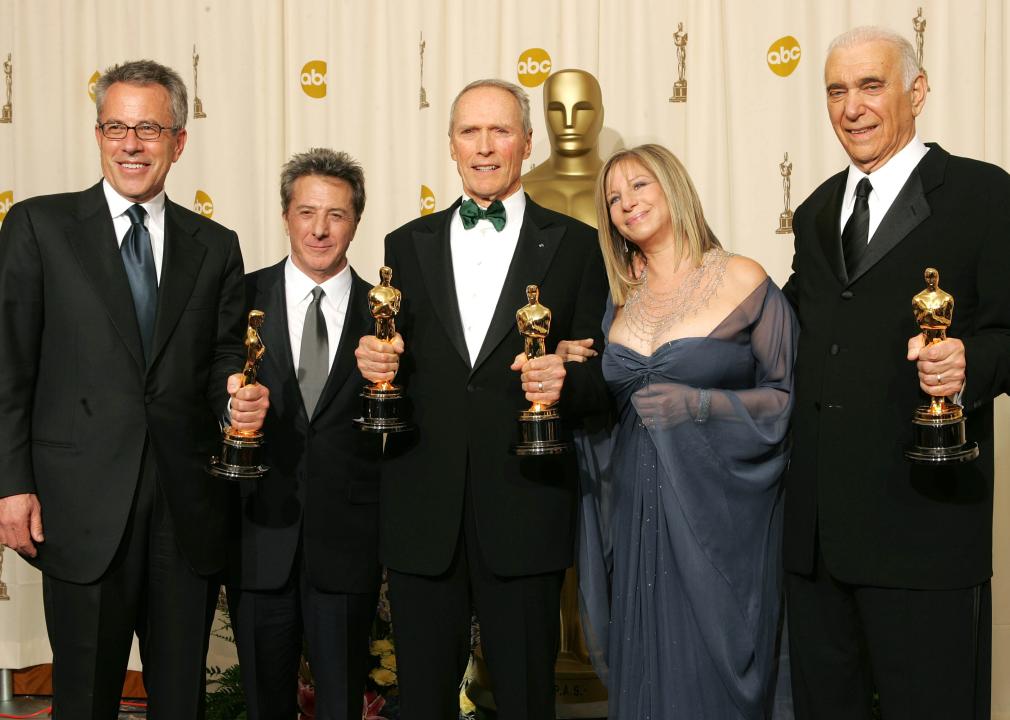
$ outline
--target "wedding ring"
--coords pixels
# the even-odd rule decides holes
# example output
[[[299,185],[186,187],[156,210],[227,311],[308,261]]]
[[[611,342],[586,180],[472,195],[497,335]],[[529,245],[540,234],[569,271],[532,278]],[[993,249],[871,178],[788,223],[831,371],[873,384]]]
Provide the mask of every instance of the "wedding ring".
[[[942,374],[937,374],[936,379],[937,380],[936,384],[938,385],[942,384]]]
[[[538,387],[539,387],[538,392],[543,393],[544,389],[544,384],[541,380],[541,382],[539,382]]]

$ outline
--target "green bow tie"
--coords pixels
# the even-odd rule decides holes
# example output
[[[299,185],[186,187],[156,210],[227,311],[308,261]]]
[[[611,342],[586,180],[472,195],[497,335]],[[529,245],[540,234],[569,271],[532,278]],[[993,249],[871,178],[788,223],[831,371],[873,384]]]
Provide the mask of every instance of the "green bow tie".
[[[473,228],[480,219],[487,219],[493,226],[498,233],[506,226],[506,212],[502,202],[497,200],[491,203],[487,209],[480,208],[473,200],[468,199],[461,204],[459,213],[465,230]]]

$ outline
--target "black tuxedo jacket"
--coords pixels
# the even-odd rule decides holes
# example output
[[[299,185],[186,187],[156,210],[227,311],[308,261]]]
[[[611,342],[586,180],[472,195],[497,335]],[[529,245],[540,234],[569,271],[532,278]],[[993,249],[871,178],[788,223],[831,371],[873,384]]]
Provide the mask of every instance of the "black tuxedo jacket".
[[[243,365],[242,260],[236,233],[166,200],[165,242],[152,355],[145,365],[132,297],[101,183],[85,191],[32,198],[13,206],[0,229],[0,494],[38,493],[46,538],[33,562],[47,574],[72,582],[94,582],[108,566],[123,534],[136,488],[147,439],[182,552],[197,573],[210,574],[224,565],[227,483],[209,476],[203,468],[220,443],[218,419],[227,405],[226,378]]]
[[[797,361],[792,460],[786,476],[785,561],[789,571],[807,574],[813,570],[816,532],[830,573],[846,583],[931,590],[978,585],[991,575],[993,460],[993,398],[1010,389],[1010,177],[999,167],[950,155],[932,144],[882,221],[852,275],[847,277],[842,254],[838,220],[847,173],[837,174],[818,188],[796,211],[794,271],[784,290],[797,311],[801,326]],[[945,468],[920,467],[904,461],[902,452],[910,440],[913,409],[927,401],[919,389],[915,364],[906,360],[907,339],[919,331],[912,314],[911,298],[924,288],[923,269],[937,267],[941,287],[956,298],[950,336],[965,342],[967,379],[963,395],[969,439],[979,442],[981,457],[971,463]]]
[[[524,219],[516,249],[477,361],[472,368],[461,325],[450,250],[449,227],[455,207],[416,219],[386,236],[385,261],[393,270],[392,285],[402,290],[402,309],[396,321],[406,345],[397,379],[412,402],[416,432],[390,435],[382,468],[381,517],[381,557],[389,567],[402,572],[435,575],[448,568],[460,533],[465,483],[469,479],[481,551],[489,568],[499,575],[517,576],[563,569],[572,563],[577,470],[574,455],[521,459],[508,453],[510,445],[518,440],[517,413],[527,407],[518,373],[508,368],[525,346],[516,326],[515,311],[527,304],[526,285],[538,284],[541,302],[552,310],[548,352],[562,339],[593,337],[597,349],[602,348],[601,322],[607,295],[606,277],[594,229],[574,219],[540,207],[527,197]],[[591,411],[607,407],[609,401],[597,358],[587,363],[568,363],[559,410],[569,424]]]
[[[351,421],[361,415],[360,393],[366,383],[357,369],[354,353],[359,337],[374,332],[374,322],[368,310],[367,295],[371,287],[354,273],[342,332],[338,347],[327,381],[311,418],[307,416],[290,350],[283,261],[246,276],[246,308],[264,310],[266,317],[260,333],[267,349],[258,378],[271,391],[271,404],[264,426],[264,458],[270,470],[263,478],[240,482],[241,503],[231,581],[242,589],[267,590],[279,588],[289,579],[300,540],[310,582],[325,592],[375,592],[382,572],[378,560],[378,506],[381,435],[362,432]]]

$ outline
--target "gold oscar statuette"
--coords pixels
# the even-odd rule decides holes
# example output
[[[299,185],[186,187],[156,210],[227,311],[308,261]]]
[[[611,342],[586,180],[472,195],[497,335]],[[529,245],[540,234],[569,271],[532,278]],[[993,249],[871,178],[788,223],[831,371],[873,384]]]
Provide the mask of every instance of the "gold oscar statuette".
[[[237,480],[262,477],[269,469],[259,461],[264,438],[261,430],[237,430],[228,425],[224,430],[221,450],[220,454],[211,458],[207,471],[217,477]],[[247,355],[243,371],[242,386],[256,384],[258,370],[266,351],[258,330],[264,322],[265,315],[262,311],[253,309],[249,313],[245,344]]]
[[[929,465],[948,465],[974,460],[980,452],[976,442],[966,442],[965,420],[962,407],[949,398],[932,396],[929,403],[918,407],[913,414],[913,442],[904,452],[905,458],[913,463]],[[939,272],[934,268],[926,268],[924,273],[926,289],[912,297],[913,312],[926,346],[946,340],[946,332],[952,321],[954,298],[939,287]],[[936,376],[937,384],[941,384],[941,376]]]
[[[688,40],[688,35],[683,29],[683,22],[679,22],[677,32],[672,35],[677,49],[678,75],[678,79],[674,84],[672,94],[668,102],[678,103],[687,101],[686,58],[686,48]]]
[[[429,107],[429,104],[423,82],[424,58],[424,53],[426,45],[425,41],[423,39],[423,32],[421,32],[420,37],[419,49],[420,59],[420,72],[419,95],[419,109],[424,109]]]
[[[378,433],[393,433],[411,430],[413,426],[404,419],[408,413],[402,388],[389,382],[378,382],[365,386],[360,396],[363,402],[363,415],[352,422],[362,431]],[[391,285],[392,269],[383,265],[379,271],[381,281],[368,292],[368,303],[370,312],[375,321],[375,337],[384,342],[391,342],[396,334],[395,317],[400,311],[402,292]]]
[[[12,56],[9,52],[6,59],[3,64],[6,90],[6,100],[0,111],[0,122],[5,124],[12,123]]]
[[[791,234],[793,231],[793,213],[790,208],[790,200],[792,163],[789,161],[788,152],[785,152],[783,161],[779,166],[782,178],[782,182],[784,202],[784,211],[780,213],[779,224],[776,234]]]
[[[193,104],[193,115],[194,119],[201,119],[207,117],[201,100],[198,93],[198,71],[199,55],[197,51],[195,43],[193,49],[193,58],[194,84],[193,93],[194,97]]]
[[[10,599],[6,584],[2,580],[3,556],[4,550],[6,549],[4,545],[0,544],[0,601],[5,601]]]
[[[927,22],[923,16],[922,8],[920,6],[917,10],[917,15],[912,18],[913,28],[916,35],[916,58],[919,69],[926,79],[927,91],[930,90],[928,79],[928,75],[924,67],[924,37]]]
[[[511,453],[521,456],[536,456],[560,454],[568,450],[568,444],[561,439],[561,427],[560,414],[554,405],[544,405],[535,401],[530,408],[520,411],[518,420],[519,424],[520,441],[511,447]],[[545,339],[549,332],[551,320],[551,311],[539,302],[539,289],[537,285],[530,284],[526,289],[528,304],[520,308],[516,314],[517,327],[524,340],[524,349],[527,360],[544,356],[546,352]]]

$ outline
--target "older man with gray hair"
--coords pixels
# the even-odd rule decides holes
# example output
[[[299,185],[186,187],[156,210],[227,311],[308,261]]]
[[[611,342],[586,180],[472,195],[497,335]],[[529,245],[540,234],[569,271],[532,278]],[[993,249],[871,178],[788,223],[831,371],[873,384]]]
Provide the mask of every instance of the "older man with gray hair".
[[[786,476],[785,553],[794,699],[797,719],[870,719],[873,690],[878,690],[883,718],[989,718],[993,465],[993,399],[1010,388],[1010,176],[999,167],[953,155],[919,139],[914,124],[926,101],[927,86],[909,41],[883,28],[861,27],[837,37],[830,46],[824,71],[828,117],[850,160],[849,167],[817,188],[796,211],[794,270],[784,290],[796,309],[802,326],[798,350],[792,460]],[[927,397],[956,395],[966,409],[968,440],[979,443],[979,459],[961,464],[926,466],[907,463],[902,452],[912,441],[912,413]],[[959,302],[946,341],[925,346],[909,302],[922,288],[925,267],[938,268],[942,285]]]

